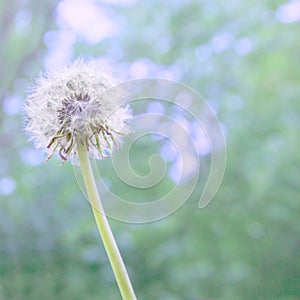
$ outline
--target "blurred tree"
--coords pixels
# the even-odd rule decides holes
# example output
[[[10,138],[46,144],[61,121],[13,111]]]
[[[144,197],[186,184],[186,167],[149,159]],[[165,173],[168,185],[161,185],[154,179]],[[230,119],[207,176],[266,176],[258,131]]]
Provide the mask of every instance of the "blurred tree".
[[[31,148],[20,129],[20,106],[23,101],[29,78],[33,78],[44,63],[48,67],[65,53],[63,57],[96,56],[116,65],[123,77],[158,76],[182,81],[202,93],[214,108],[224,126],[228,148],[227,169],[223,184],[213,202],[203,210],[196,209],[201,189],[196,190],[188,203],[169,218],[155,223],[139,226],[111,221],[140,299],[194,299],[206,297],[214,299],[260,299],[295,300],[300,298],[300,282],[299,157],[298,150],[300,126],[300,60],[299,21],[289,11],[289,3],[296,3],[296,12],[298,0],[287,3],[280,1],[214,1],[97,1],[93,2],[96,21],[101,20],[105,33],[93,35],[93,30],[80,30],[94,16],[77,3],[82,15],[76,15],[76,2],[34,1],[2,1],[0,2],[1,80],[1,101],[3,109],[1,114],[0,161],[0,299],[119,299],[103,249],[99,245],[99,241],[88,206],[73,179],[72,168],[67,164],[60,168],[56,159],[42,165],[43,156]],[[148,171],[143,155],[136,155],[134,163],[144,172]],[[113,178],[110,162],[102,162],[101,166],[107,178]],[[75,9],[73,17],[82,22],[79,28],[64,12]],[[121,186],[114,189],[128,195],[132,193]],[[145,144],[141,151],[151,154],[156,151],[155,147],[145,152]]]

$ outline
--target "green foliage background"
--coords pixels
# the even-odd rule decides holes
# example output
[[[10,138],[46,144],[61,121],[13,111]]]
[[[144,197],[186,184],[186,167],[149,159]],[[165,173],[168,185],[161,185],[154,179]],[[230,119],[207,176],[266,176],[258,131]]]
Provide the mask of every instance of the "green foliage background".
[[[283,1],[205,1],[155,1],[141,1],[125,6],[96,1],[122,23],[121,34],[91,45],[79,37],[72,50],[72,57],[109,55],[111,60],[126,67],[137,59],[146,58],[150,63],[180,71],[179,80],[198,91],[218,107],[218,114],[226,133],[228,157],[224,181],[212,203],[203,210],[197,209],[199,193],[195,193],[183,208],[164,220],[150,224],[140,225],[124,224],[111,220],[112,227],[129,271],[139,299],[189,300],[202,298],[219,299],[261,299],[300,300],[300,208],[299,171],[300,93],[300,22],[280,23],[276,17],[276,12]],[[16,104],[19,108],[24,101],[28,87],[43,67],[43,59],[51,51],[44,38],[46,32],[60,29],[55,19],[57,1],[34,1],[0,0],[0,90],[2,109],[0,116],[0,180],[2,184],[0,204],[0,299],[119,299],[119,295],[89,208],[75,181],[72,167],[67,164],[60,166],[56,158],[46,164],[42,163],[42,156],[35,151],[22,131],[22,117],[18,109],[12,109]],[[234,37],[226,49],[214,52],[205,60],[196,52],[225,31]],[[253,43],[253,50],[246,55],[238,55],[236,48],[239,40],[249,38]],[[18,20],[23,12],[31,14],[30,26],[25,30]],[[118,55],[117,49],[122,49],[122,56]],[[107,178],[111,171],[107,168]]]

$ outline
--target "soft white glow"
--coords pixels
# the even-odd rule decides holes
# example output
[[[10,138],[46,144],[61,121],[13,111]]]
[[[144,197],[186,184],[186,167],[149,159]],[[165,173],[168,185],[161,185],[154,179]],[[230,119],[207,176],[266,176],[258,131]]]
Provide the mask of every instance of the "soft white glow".
[[[14,115],[20,113],[22,107],[21,103],[22,103],[21,99],[17,96],[13,96],[11,97],[5,98],[2,105],[3,109],[4,112],[9,115]]]
[[[244,56],[250,53],[253,49],[253,45],[252,41],[248,38],[244,38],[237,40],[234,47],[235,48],[235,52],[240,56]]]
[[[115,21],[110,17],[108,12],[101,7],[98,2],[87,0],[84,1],[80,0],[65,0],[60,2],[57,8],[57,14],[58,12],[57,20],[62,28],[70,29],[78,36],[84,38],[87,42],[91,44],[96,43],[106,38],[110,37],[114,35],[118,32],[118,27]]]
[[[31,13],[29,10],[25,9],[21,9],[16,15],[15,20],[15,25],[18,32],[20,34],[23,36],[25,36],[29,33],[32,28],[32,18]]]
[[[226,32],[214,36],[211,40],[210,43],[215,53],[220,53],[226,50],[229,46],[233,39],[233,37],[230,33]]]
[[[45,44],[52,50],[47,53],[44,61],[45,69],[49,71],[54,70],[64,65],[70,61],[72,54],[72,50],[73,46],[76,41],[76,36],[72,31],[68,30],[62,30],[58,31],[50,31],[45,34],[44,39]]]
[[[0,179],[0,194],[4,195],[8,195],[12,193],[15,189],[16,188],[16,184],[14,180],[13,179],[8,177],[3,177],[5,178]]]
[[[290,23],[300,21],[300,1],[298,0],[294,1],[291,1],[284,4],[280,6],[279,7],[276,12],[276,16],[279,21],[283,23]]]
[[[139,60],[135,60],[131,65],[129,70],[131,77],[136,78],[140,78],[149,76],[149,68],[150,66],[149,61],[148,61],[144,59],[137,59]]]

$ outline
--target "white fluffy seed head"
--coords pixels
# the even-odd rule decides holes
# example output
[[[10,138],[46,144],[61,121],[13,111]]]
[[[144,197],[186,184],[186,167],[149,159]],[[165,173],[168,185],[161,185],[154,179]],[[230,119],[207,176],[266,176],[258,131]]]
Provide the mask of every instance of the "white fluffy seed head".
[[[75,140],[79,138],[85,140],[91,157],[98,158],[108,157],[118,145],[122,136],[129,133],[126,123],[131,117],[131,111],[128,105],[124,105],[125,92],[119,85],[115,77],[110,73],[101,69],[97,62],[93,60],[86,61],[80,58],[73,63],[59,70],[42,75],[37,81],[36,85],[28,95],[25,107],[26,119],[26,126],[25,130],[31,135],[37,147],[44,149],[48,152],[48,160],[57,150],[63,160],[70,158],[72,162],[77,162],[77,148]]]

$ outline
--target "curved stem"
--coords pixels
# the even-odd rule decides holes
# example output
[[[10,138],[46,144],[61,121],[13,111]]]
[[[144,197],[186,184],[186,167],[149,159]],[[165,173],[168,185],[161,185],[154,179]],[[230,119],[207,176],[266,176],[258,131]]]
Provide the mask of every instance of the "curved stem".
[[[114,238],[107,219],[105,215],[101,201],[97,189],[95,181],[90,163],[88,156],[87,146],[85,141],[77,139],[76,141],[77,145],[78,153],[81,169],[85,184],[89,199],[97,225],[98,229],[104,245],[107,254],[116,279],[119,288],[123,299],[126,300],[136,300],[136,297],[120,253],[117,245]]]

